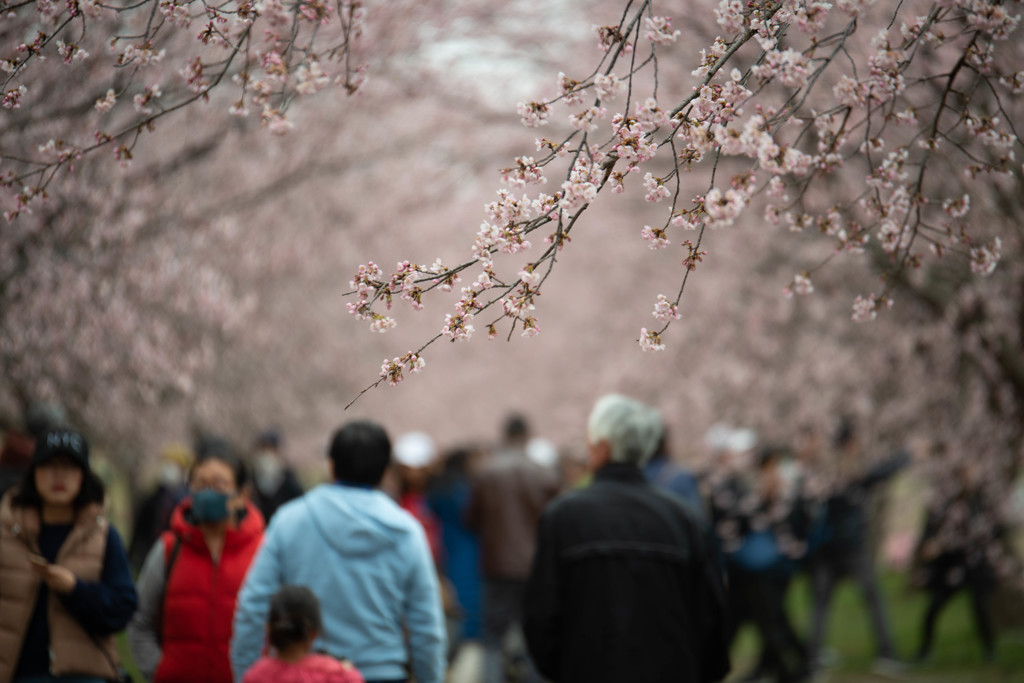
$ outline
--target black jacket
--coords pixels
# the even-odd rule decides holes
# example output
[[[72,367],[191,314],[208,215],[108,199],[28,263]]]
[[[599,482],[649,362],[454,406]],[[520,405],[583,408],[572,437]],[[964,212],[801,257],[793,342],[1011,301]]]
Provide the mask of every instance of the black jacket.
[[[870,468],[867,472],[839,487],[825,502],[824,539],[818,551],[819,555],[826,560],[859,555],[864,552],[867,537],[868,519],[867,507],[868,497],[876,487],[885,482],[910,464],[910,453],[902,451]]]
[[[526,591],[524,610],[524,629],[529,651],[540,673],[557,683],[614,681],[618,683],[701,683],[721,680],[729,672],[724,591],[718,566],[711,560],[706,535],[684,503],[646,483],[641,471],[634,466],[612,463],[596,472],[592,486],[562,495],[546,508],[539,525],[538,545]]]

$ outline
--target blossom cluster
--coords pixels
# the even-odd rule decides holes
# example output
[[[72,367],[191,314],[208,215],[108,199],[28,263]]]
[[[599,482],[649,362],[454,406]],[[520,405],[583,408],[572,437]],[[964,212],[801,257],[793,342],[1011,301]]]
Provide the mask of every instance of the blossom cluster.
[[[666,206],[664,223],[643,225],[640,236],[653,251],[680,244],[683,285],[708,252],[701,246],[705,228],[722,229],[746,223],[749,206],[763,200],[765,222],[792,232],[821,234],[839,254],[859,255],[874,241],[888,258],[892,272],[919,266],[928,255],[962,254],[976,274],[989,275],[995,270],[1002,248],[999,238],[978,239],[968,221],[972,189],[945,176],[922,172],[937,154],[965,152],[966,182],[989,174],[1010,175],[1021,143],[997,99],[976,102],[952,97],[927,106],[913,92],[930,87],[930,77],[911,72],[913,65],[940,53],[992,87],[1018,93],[1024,81],[998,59],[997,47],[1017,29],[1019,16],[979,0],[938,3],[931,14],[902,18],[898,8],[882,27],[864,18],[871,0],[785,0],[750,3],[721,0],[714,13],[722,34],[698,53],[692,89],[673,100],[653,77],[653,90],[632,71],[621,70],[616,60],[649,51],[646,64],[657,64],[660,51],[678,48],[680,35],[668,19],[648,10],[624,15],[619,26],[595,25],[601,65],[584,79],[560,71],[552,97],[519,103],[517,110],[526,127],[556,127],[560,108],[567,110],[560,124],[568,133],[563,142],[537,139],[538,156],[519,156],[501,175],[507,185],[485,209],[487,215],[472,244],[473,262],[504,293],[485,300],[475,286],[467,287],[442,331],[450,339],[469,339],[473,318],[492,305],[500,305],[500,316],[535,333],[534,302],[542,284],[529,281],[568,241],[570,231],[605,190],[622,195],[635,186],[645,201]],[[533,249],[530,232],[551,224],[544,253],[532,256],[516,278],[498,275],[495,254],[520,255]],[[659,299],[654,315],[665,327],[641,331],[639,343],[644,350],[664,349],[663,332],[678,317],[677,304]],[[891,280],[883,291],[859,296],[853,306],[853,320],[869,321],[894,304]],[[782,290],[785,296],[813,294],[814,268],[802,268]],[[682,179],[700,168],[714,169],[703,191],[688,195]],[[528,194],[531,185],[544,186],[557,163],[565,164],[562,179],[554,193]],[[852,54],[852,36],[872,31],[868,48]],[[975,33],[953,38],[943,26],[962,21]],[[676,230],[697,231],[697,239],[675,240]],[[822,192],[838,176],[856,181]],[[730,177],[718,171],[727,163],[739,171]],[[488,337],[496,336],[495,322],[487,324]],[[786,36],[788,26],[807,38]],[[953,84],[959,73],[943,75]],[[743,53],[754,57],[744,67]],[[630,101],[617,103],[625,91]]]
[[[354,93],[365,78],[365,67],[353,62],[353,41],[361,35],[365,14],[361,0],[344,0],[334,5],[315,0],[232,0],[214,5],[195,0],[151,0],[120,6],[80,0],[59,3],[43,0],[37,3],[21,3],[2,10],[11,35],[33,35],[20,45],[0,45],[0,107],[45,117],[46,94],[73,80],[106,94],[95,100],[90,141],[64,139],[85,154],[107,147],[122,165],[130,162],[141,132],[151,132],[159,119],[194,102],[207,101],[216,88],[234,82],[239,94],[223,106],[236,116],[248,116],[251,103],[270,133],[283,134],[294,127],[286,113],[296,95],[311,95],[334,83]],[[33,187],[33,192],[11,192],[4,213],[11,221],[31,208],[18,197],[39,201],[59,171],[71,169],[62,159],[32,159],[30,136],[26,136],[27,149],[4,148],[0,160],[12,173],[0,186],[14,191],[21,185]],[[43,68],[42,62],[54,56],[60,69]],[[130,26],[142,27],[136,32],[124,28]],[[121,110],[122,101],[132,110]]]

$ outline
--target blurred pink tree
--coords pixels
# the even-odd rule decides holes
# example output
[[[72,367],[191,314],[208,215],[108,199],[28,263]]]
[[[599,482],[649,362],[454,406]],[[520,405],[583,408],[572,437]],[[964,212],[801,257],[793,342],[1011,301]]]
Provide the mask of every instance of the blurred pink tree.
[[[916,401],[892,402],[891,425],[929,403],[928,420],[944,409],[976,432],[997,424],[999,447],[1019,458],[1024,397],[1019,371],[1021,284],[1019,126],[1024,75],[1019,69],[1019,4],[965,0],[889,3],[816,1],[688,3],[639,1],[590,5],[587,23],[558,5],[518,7],[517,21],[497,21],[491,3],[226,2],[0,2],[0,66],[3,70],[0,158],[6,224],[0,246],[0,364],[18,394],[57,393],[82,406],[116,388],[124,403],[190,391],[194,378],[245,328],[266,256],[252,230],[204,216],[195,224],[178,225],[175,207],[195,204],[196,185],[181,180],[188,169],[208,164],[225,141],[252,144],[251,117],[276,134],[300,125],[296,99],[334,85],[372,98],[374,80],[360,90],[366,74],[381,76],[380,121],[427,94],[489,123],[498,116],[424,63],[453,15],[543,61],[549,95],[520,103],[522,122],[544,133],[533,147],[508,155],[499,191],[461,249],[444,245],[444,263],[402,259],[393,272],[368,262],[355,274],[349,310],[380,333],[397,325],[396,304],[416,308],[448,289],[459,298],[421,343],[383,362],[379,382],[396,382],[423,367],[426,347],[435,340],[538,334],[541,290],[588,226],[612,215],[673,268],[657,268],[664,292],[649,302],[654,321],[635,336],[645,351],[663,350],[675,320],[695,330],[738,375],[714,400],[768,425],[765,395],[780,394],[778,404],[812,411],[807,386],[821,387],[837,356],[815,351],[816,338],[851,335],[845,319],[872,320],[905,291],[899,310],[885,316],[866,369],[883,404],[893,368],[923,384]],[[790,304],[778,304],[778,288],[748,284],[740,333],[776,333],[800,348],[773,374],[785,381],[738,398],[761,364],[778,362],[779,335],[761,351],[717,337],[705,324],[721,311],[683,297],[692,273],[729,249],[731,274],[699,274],[725,287],[742,272],[784,272]],[[213,214],[237,201],[262,201],[245,193],[244,151],[220,168],[240,182],[227,196],[206,198]],[[395,132],[371,119],[348,136],[370,159],[389,148],[373,144]],[[410,146],[433,142],[443,120],[403,118]],[[603,275],[632,290],[641,274],[620,272],[613,257]],[[388,211],[385,193],[376,200],[394,226],[418,210],[414,204]],[[812,302],[815,289],[844,300],[845,314]],[[859,373],[854,366],[846,383],[832,381],[831,410]],[[594,24],[591,54],[574,49],[587,25]],[[680,366],[714,386],[713,364],[697,367]],[[179,150],[176,140],[191,126],[205,134]],[[288,182],[310,183],[299,162],[288,167]],[[88,159],[104,150],[129,169]],[[756,238],[738,231],[756,223]],[[616,309],[611,299],[594,308]]]

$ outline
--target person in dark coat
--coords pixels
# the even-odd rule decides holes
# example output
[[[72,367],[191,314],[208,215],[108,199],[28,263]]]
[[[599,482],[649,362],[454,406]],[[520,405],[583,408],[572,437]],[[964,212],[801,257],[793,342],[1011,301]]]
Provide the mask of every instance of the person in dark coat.
[[[974,462],[960,462],[953,468],[954,476],[938,484],[936,494],[929,508],[917,553],[920,564],[916,581],[925,587],[931,599],[922,624],[922,637],[916,657],[918,661],[926,660],[931,652],[937,619],[951,598],[961,590],[968,590],[971,595],[976,630],[987,662],[995,661],[995,636],[992,621],[991,598],[997,583],[997,571],[990,558],[1004,541],[1005,527],[984,490]],[[933,449],[933,456],[940,460],[944,455],[944,445]]]
[[[139,504],[135,513],[132,538],[129,548],[129,558],[135,571],[140,572],[147,555],[157,540],[169,527],[173,511],[187,495],[186,475],[193,458],[191,450],[182,444],[168,443],[161,449],[159,470],[156,485]]]
[[[286,463],[283,452],[283,440],[280,432],[275,429],[269,429],[258,435],[255,444],[255,454],[252,465],[254,492],[253,501],[259,509],[267,523],[282,505],[303,495],[304,491],[293,468]]]
[[[780,683],[790,683],[806,680],[809,674],[806,647],[796,632],[786,611],[785,599],[791,577],[804,553],[808,528],[802,504],[786,489],[781,467],[786,450],[777,446],[766,446],[758,454],[755,481],[748,483],[736,478],[732,507],[723,509],[716,505],[713,510],[716,528],[732,528],[733,542],[722,540],[728,580],[731,621],[730,635],[733,641],[742,623],[749,620],[756,627],[761,641],[761,653],[757,666],[743,681],[758,681],[767,677]]]
[[[528,683],[538,683],[539,678],[522,645],[522,607],[524,590],[536,543],[537,524],[544,507],[560,490],[560,480],[556,471],[533,462],[526,453],[531,434],[526,418],[513,413],[506,420],[502,444],[493,455],[471,474],[469,499],[464,514],[465,527],[478,535],[480,546],[480,566],[483,579],[482,634],[484,649],[484,672],[482,680],[486,683],[503,683],[509,678]]]
[[[809,560],[813,605],[811,629],[808,644],[808,653],[812,666],[819,662],[829,608],[834,589],[842,579],[851,578],[860,585],[868,610],[877,645],[875,669],[882,672],[901,669],[901,664],[896,659],[896,650],[877,579],[873,556],[868,543],[868,501],[872,493],[910,463],[910,454],[902,451],[862,470],[862,452],[859,439],[851,421],[842,420],[836,432],[834,440],[840,472],[824,503],[822,541]]]
[[[712,558],[705,534],[689,507],[678,498],[647,483],[640,468],[653,452],[657,441],[657,414],[636,400],[613,394],[599,399],[590,416],[587,432],[589,463],[594,475],[591,486],[563,494],[545,509],[539,525],[537,549],[527,584],[524,605],[524,634],[531,657],[542,675],[557,683],[623,681],[634,683],[681,681],[698,683],[722,680],[729,670],[725,620],[725,599],[719,566]]]

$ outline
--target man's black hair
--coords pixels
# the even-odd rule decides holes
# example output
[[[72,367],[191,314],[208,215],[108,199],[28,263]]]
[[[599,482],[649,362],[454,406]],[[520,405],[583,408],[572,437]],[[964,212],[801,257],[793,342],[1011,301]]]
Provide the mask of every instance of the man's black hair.
[[[385,430],[375,422],[363,420],[348,423],[336,431],[332,438],[328,453],[334,467],[334,477],[344,482],[372,486],[378,486],[390,462],[391,456],[391,442]]]
[[[504,438],[508,441],[512,441],[525,440],[529,435],[529,427],[526,419],[522,414],[515,413],[508,416],[505,422],[504,429]]]

